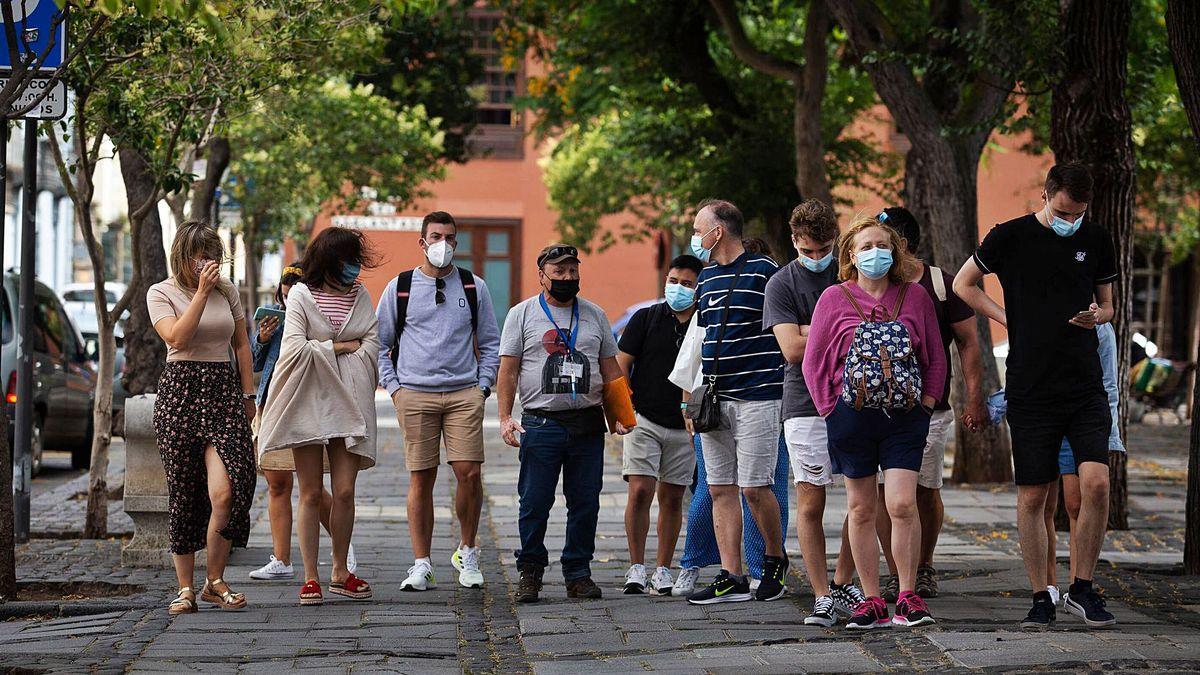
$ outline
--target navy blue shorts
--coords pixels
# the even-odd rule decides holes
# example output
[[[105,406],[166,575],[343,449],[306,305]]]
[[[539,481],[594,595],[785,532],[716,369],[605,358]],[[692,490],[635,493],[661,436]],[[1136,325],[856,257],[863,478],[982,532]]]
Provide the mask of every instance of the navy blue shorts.
[[[874,475],[881,469],[906,469],[916,472],[920,470],[930,423],[930,414],[918,405],[907,411],[890,411],[886,414],[879,409],[864,409],[859,412],[839,398],[834,409],[826,418],[830,455],[833,472],[842,474],[848,478],[863,478]]]

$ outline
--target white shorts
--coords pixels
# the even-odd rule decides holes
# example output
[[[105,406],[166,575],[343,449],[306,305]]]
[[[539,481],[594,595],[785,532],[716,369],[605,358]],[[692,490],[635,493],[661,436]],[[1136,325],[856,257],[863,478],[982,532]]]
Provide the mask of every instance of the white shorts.
[[[721,400],[720,411],[725,423],[724,429],[702,434],[702,449],[708,485],[736,485],[740,487],[759,487],[772,485],[779,452],[781,401],[737,401]]]
[[[785,440],[788,448],[794,480],[797,484],[802,482],[817,486],[826,486],[832,484],[834,479],[828,445],[828,435],[825,420],[819,416],[795,417],[785,420],[783,427]]]
[[[686,430],[665,428],[637,414],[637,426],[628,434],[624,436],[622,476],[627,480],[631,475],[652,477],[662,482],[682,486],[691,485],[697,461],[692,438]]]

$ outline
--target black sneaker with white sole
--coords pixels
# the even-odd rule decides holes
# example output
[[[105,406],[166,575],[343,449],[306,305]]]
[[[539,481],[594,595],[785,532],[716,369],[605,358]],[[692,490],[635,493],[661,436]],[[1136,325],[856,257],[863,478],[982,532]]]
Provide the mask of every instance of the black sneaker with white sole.
[[[1082,592],[1068,592],[1064,597],[1064,606],[1068,613],[1073,614],[1083,619],[1089,627],[1106,627],[1116,624],[1116,617],[1105,609],[1106,602],[1102,595],[1093,589],[1088,589]]]
[[[1049,593],[1045,591],[1035,594],[1033,605],[1026,618],[1021,622],[1020,627],[1024,629],[1046,629],[1054,626],[1056,618],[1056,607]]]
[[[843,585],[831,584],[829,594],[833,601],[835,611],[844,618],[848,618],[852,616],[855,610],[866,598],[861,588],[852,583],[848,583]]]
[[[739,602],[750,601],[753,596],[750,590],[748,580],[743,576],[735,577],[725,570],[721,570],[715,580],[706,588],[696,591],[687,598],[690,604],[702,605],[729,602]]]
[[[786,554],[782,557],[764,556],[763,576],[758,587],[755,592],[755,599],[759,601],[772,601],[783,597],[786,592],[786,575],[790,565]]]
[[[804,624],[827,627],[831,627],[837,622],[837,611],[831,596],[827,595],[816,598],[812,613],[804,619]]]

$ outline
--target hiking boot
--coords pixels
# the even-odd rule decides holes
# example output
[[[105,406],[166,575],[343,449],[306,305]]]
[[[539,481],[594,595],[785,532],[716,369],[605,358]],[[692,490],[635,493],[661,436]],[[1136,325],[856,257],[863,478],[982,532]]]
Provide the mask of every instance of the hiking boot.
[[[1069,591],[1064,596],[1063,604],[1067,612],[1082,618],[1089,627],[1106,627],[1116,624],[1116,618],[1105,609],[1106,602],[1102,595],[1090,587],[1082,591]]]
[[[538,602],[539,598],[539,593],[542,588],[542,583],[544,568],[530,565],[520,567],[520,576],[517,590],[515,596],[515,600],[520,603],[531,603]]]
[[[602,596],[602,591],[593,581],[590,576],[566,581],[567,595],[568,598],[590,599],[600,599]]]
[[[882,597],[885,602],[890,603],[894,603],[898,600],[899,592],[899,586],[898,575],[890,575],[887,580],[882,589]]]
[[[1055,604],[1047,591],[1034,594],[1033,605],[1026,618],[1019,624],[1022,629],[1045,629],[1053,626],[1056,619],[1056,611]]]
[[[755,599],[761,601],[772,601],[783,597],[786,591],[786,575],[790,564],[786,554],[782,557],[764,556],[763,576],[758,587],[755,592]]]
[[[853,614],[846,624],[846,628],[850,630],[870,630],[878,628],[886,628],[891,626],[891,621],[888,612],[887,605],[881,597],[869,597],[856,607]]]
[[[911,627],[936,623],[923,599],[915,593],[906,591],[901,594],[896,606],[896,613],[892,620],[893,624]]]
[[[748,582],[744,576],[733,576],[727,571],[722,569],[712,584],[703,589],[696,591],[688,597],[688,603],[699,605],[729,602],[742,602],[751,600],[752,596]]]
[[[931,565],[922,565],[918,567],[915,588],[916,594],[922,598],[927,599],[936,598],[938,595],[938,584],[936,576],[936,571]]]
[[[835,611],[844,618],[848,618],[853,615],[856,607],[861,603],[867,599],[861,588],[852,583],[843,585],[831,584],[829,594],[834,603]]]

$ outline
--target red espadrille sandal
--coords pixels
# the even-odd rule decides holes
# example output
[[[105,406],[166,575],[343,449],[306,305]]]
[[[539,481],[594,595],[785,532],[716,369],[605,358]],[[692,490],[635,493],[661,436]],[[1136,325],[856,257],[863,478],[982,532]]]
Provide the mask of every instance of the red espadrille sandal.
[[[308,580],[303,586],[300,592],[299,599],[300,605],[321,605],[323,602],[323,595],[321,587],[316,580]]]
[[[371,587],[364,581],[357,577],[353,574],[349,574],[346,580],[340,583],[335,582],[331,582],[329,588],[330,593],[344,596],[352,599],[361,600],[370,598],[373,594]]]

